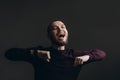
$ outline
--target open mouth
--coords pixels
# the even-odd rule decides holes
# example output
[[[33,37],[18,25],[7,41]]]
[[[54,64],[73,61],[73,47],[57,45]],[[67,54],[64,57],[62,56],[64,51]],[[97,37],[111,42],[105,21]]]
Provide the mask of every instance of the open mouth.
[[[65,36],[65,34],[59,34],[58,37],[60,38],[64,38]]]

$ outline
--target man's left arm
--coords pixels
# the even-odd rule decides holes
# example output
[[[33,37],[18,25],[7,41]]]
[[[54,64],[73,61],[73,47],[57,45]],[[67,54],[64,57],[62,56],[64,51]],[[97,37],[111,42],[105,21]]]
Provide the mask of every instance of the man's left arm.
[[[75,59],[74,64],[75,66],[78,65],[86,63],[88,63],[101,60],[106,56],[105,52],[99,49],[92,49],[94,50],[80,52],[80,54],[79,52],[80,56],[76,56]]]

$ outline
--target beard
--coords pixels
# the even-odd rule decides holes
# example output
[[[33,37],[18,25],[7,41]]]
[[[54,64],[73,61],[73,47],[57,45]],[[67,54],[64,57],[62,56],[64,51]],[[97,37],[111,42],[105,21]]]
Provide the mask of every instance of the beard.
[[[59,46],[64,46],[68,44],[68,39],[65,40],[67,41],[60,41],[56,39],[52,36],[50,36],[50,41],[51,39],[52,44]]]

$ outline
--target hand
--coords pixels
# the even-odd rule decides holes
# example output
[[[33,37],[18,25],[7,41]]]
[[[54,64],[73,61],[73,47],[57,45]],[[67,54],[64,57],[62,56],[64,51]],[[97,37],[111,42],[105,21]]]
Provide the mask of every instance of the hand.
[[[83,63],[88,61],[90,57],[89,55],[85,55],[81,56],[75,57],[74,66],[76,66],[82,64],[83,64]]]
[[[37,49],[37,53],[38,57],[48,62],[50,62],[51,57],[50,56],[50,51],[38,50]]]
[[[75,57],[74,66],[79,66],[77,65],[83,64],[83,59],[80,57]]]

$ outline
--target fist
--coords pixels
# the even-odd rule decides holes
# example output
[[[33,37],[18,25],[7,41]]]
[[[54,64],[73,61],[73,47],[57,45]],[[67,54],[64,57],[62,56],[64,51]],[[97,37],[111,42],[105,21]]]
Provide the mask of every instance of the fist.
[[[79,66],[77,65],[83,64],[83,59],[80,57],[76,57],[74,62],[74,66]]]
[[[50,56],[50,51],[38,50],[37,49],[37,54],[39,58],[48,62],[50,62],[51,57]]]

